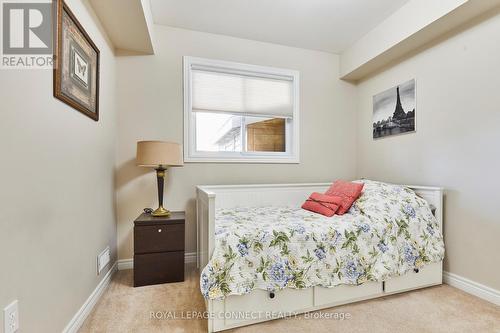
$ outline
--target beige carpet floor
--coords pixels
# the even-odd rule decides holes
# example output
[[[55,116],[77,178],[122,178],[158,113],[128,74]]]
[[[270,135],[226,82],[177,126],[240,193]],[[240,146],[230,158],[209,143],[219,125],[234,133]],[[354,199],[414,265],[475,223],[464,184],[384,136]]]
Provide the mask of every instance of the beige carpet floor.
[[[349,319],[308,319],[303,315],[290,319],[280,319],[227,331],[237,333],[284,332],[288,333],[299,332],[367,332],[371,333],[386,332],[471,332],[478,333],[489,332],[500,333],[500,307],[446,285],[442,285],[392,296],[341,306],[321,311],[327,313],[351,314]],[[183,319],[150,319],[151,312],[186,311],[204,311],[204,301],[199,291],[198,276],[195,266],[189,265],[186,269],[186,282],[132,288],[133,270],[120,271],[114,276],[110,286],[83,325],[80,332],[120,332],[170,332],[174,333],[187,332],[207,332],[206,320],[200,319],[189,320]]]

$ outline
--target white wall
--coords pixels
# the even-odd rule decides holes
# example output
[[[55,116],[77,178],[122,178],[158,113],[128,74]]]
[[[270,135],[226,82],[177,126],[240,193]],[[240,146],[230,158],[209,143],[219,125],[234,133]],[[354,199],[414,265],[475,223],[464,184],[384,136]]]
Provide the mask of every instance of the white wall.
[[[100,121],[95,122],[52,96],[52,70],[0,70],[0,136],[0,150],[1,154],[0,173],[0,259],[2,266],[0,273],[0,309],[15,299],[19,300],[20,332],[61,332],[94,289],[106,271],[97,277],[96,270],[96,255],[108,245],[112,250],[112,257],[116,259],[116,228],[114,210],[114,175],[116,123],[115,92],[115,62],[113,52],[103,35],[91,10],[79,0],[66,0],[69,6],[101,51]]]
[[[500,290],[498,255],[500,251],[500,220],[498,216],[500,155],[500,43],[493,41],[500,30],[500,16],[494,11],[488,16],[438,41],[419,53],[361,83],[358,87],[358,123],[357,172],[358,176],[399,183],[411,183],[443,186],[446,190],[445,211],[445,233],[446,251],[445,270]],[[415,77],[417,81],[417,133],[372,140],[372,95]]]
[[[361,67],[369,66],[368,64],[411,37],[421,33],[423,29],[441,19],[469,1],[470,0],[443,0],[439,1],[431,0],[410,0],[366,34],[347,49],[341,55],[340,71],[342,77],[346,76],[355,71],[359,71]],[[432,31],[439,31],[439,29],[435,28],[426,33],[433,35]]]
[[[299,70],[301,75],[301,163],[292,165],[252,164],[187,164],[183,167],[171,170],[166,192],[166,205],[170,210],[187,210],[186,252],[196,251],[195,206],[195,186],[201,184],[262,183],[329,181],[337,177],[349,179],[355,177],[355,87],[339,80],[339,60],[337,55],[259,42],[156,25],[155,30],[157,51],[155,56],[119,57],[117,61],[119,122],[117,169],[117,205],[119,258],[124,259],[133,257],[133,221],[144,207],[154,207],[156,203],[156,183],[153,171],[135,167],[135,157],[136,141],[146,139],[169,140],[182,143],[183,133],[182,57],[186,55]]]

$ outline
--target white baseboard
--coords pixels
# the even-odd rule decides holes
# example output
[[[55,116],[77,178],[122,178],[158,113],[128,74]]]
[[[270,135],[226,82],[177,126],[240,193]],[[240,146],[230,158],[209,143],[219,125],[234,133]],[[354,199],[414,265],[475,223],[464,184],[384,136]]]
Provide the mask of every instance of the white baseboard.
[[[444,271],[443,274],[444,283],[485,300],[500,306],[500,291],[494,289],[460,276],[449,272]]]
[[[89,297],[63,330],[63,333],[76,333],[80,328],[91,311],[108,286],[114,273],[119,270],[133,269],[133,259],[121,259],[114,263],[113,265],[103,278]],[[196,262],[196,252],[192,252],[188,253],[185,253],[185,263],[191,263]]]
[[[92,310],[97,302],[100,298],[108,286],[111,280],[113,275],[117,270],[118,265],[117,265],[116,261],[103,278],[89,297],[63,330],[63,333],[76,333],[80,328],[83,324],[85,320]]]
[[[195,252],[188,252],[190,253],[185,253],[185,263],[196,263],[197,259],[197,253]]]
[[[122,259],[118,260],[118,270],[124,270],[133,269],[133,260],[134,259],[131,258],[127,259]],[[197,252],[186,252],[185,255],[185,263],[195,263],[197,258],[196,253]]]
[[[133,269],[133,259],[129,258],[131,259],[122,259],[118,260],[118,270],[126,270]]]

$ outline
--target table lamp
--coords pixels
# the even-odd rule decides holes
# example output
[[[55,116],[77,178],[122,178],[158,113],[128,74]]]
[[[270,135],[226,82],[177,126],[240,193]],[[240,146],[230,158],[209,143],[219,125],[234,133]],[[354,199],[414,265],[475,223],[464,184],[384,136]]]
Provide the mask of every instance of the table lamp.
[[[170,142],[154,141],[139,141],[137,144],[137,149],[136,162],[138,166],[155,168],[157,176],[158,194],[159,207],[150,214],[154,216],[169,216],[171,212],[163,207],[163,202],[164,182],[166,171],[168,167],[183,166],[182,147],[180,144]]]

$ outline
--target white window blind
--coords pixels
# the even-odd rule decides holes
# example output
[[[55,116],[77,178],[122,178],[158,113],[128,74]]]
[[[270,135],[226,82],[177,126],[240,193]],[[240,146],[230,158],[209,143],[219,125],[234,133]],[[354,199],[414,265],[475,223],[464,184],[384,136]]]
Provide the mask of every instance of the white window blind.
[[[289,118],[293,117],[293,82],[289,77],[267,76],[259,76],[203,70],[199,69],[192,69],[192,112],[216,112],[237,113],[247,115]]]

